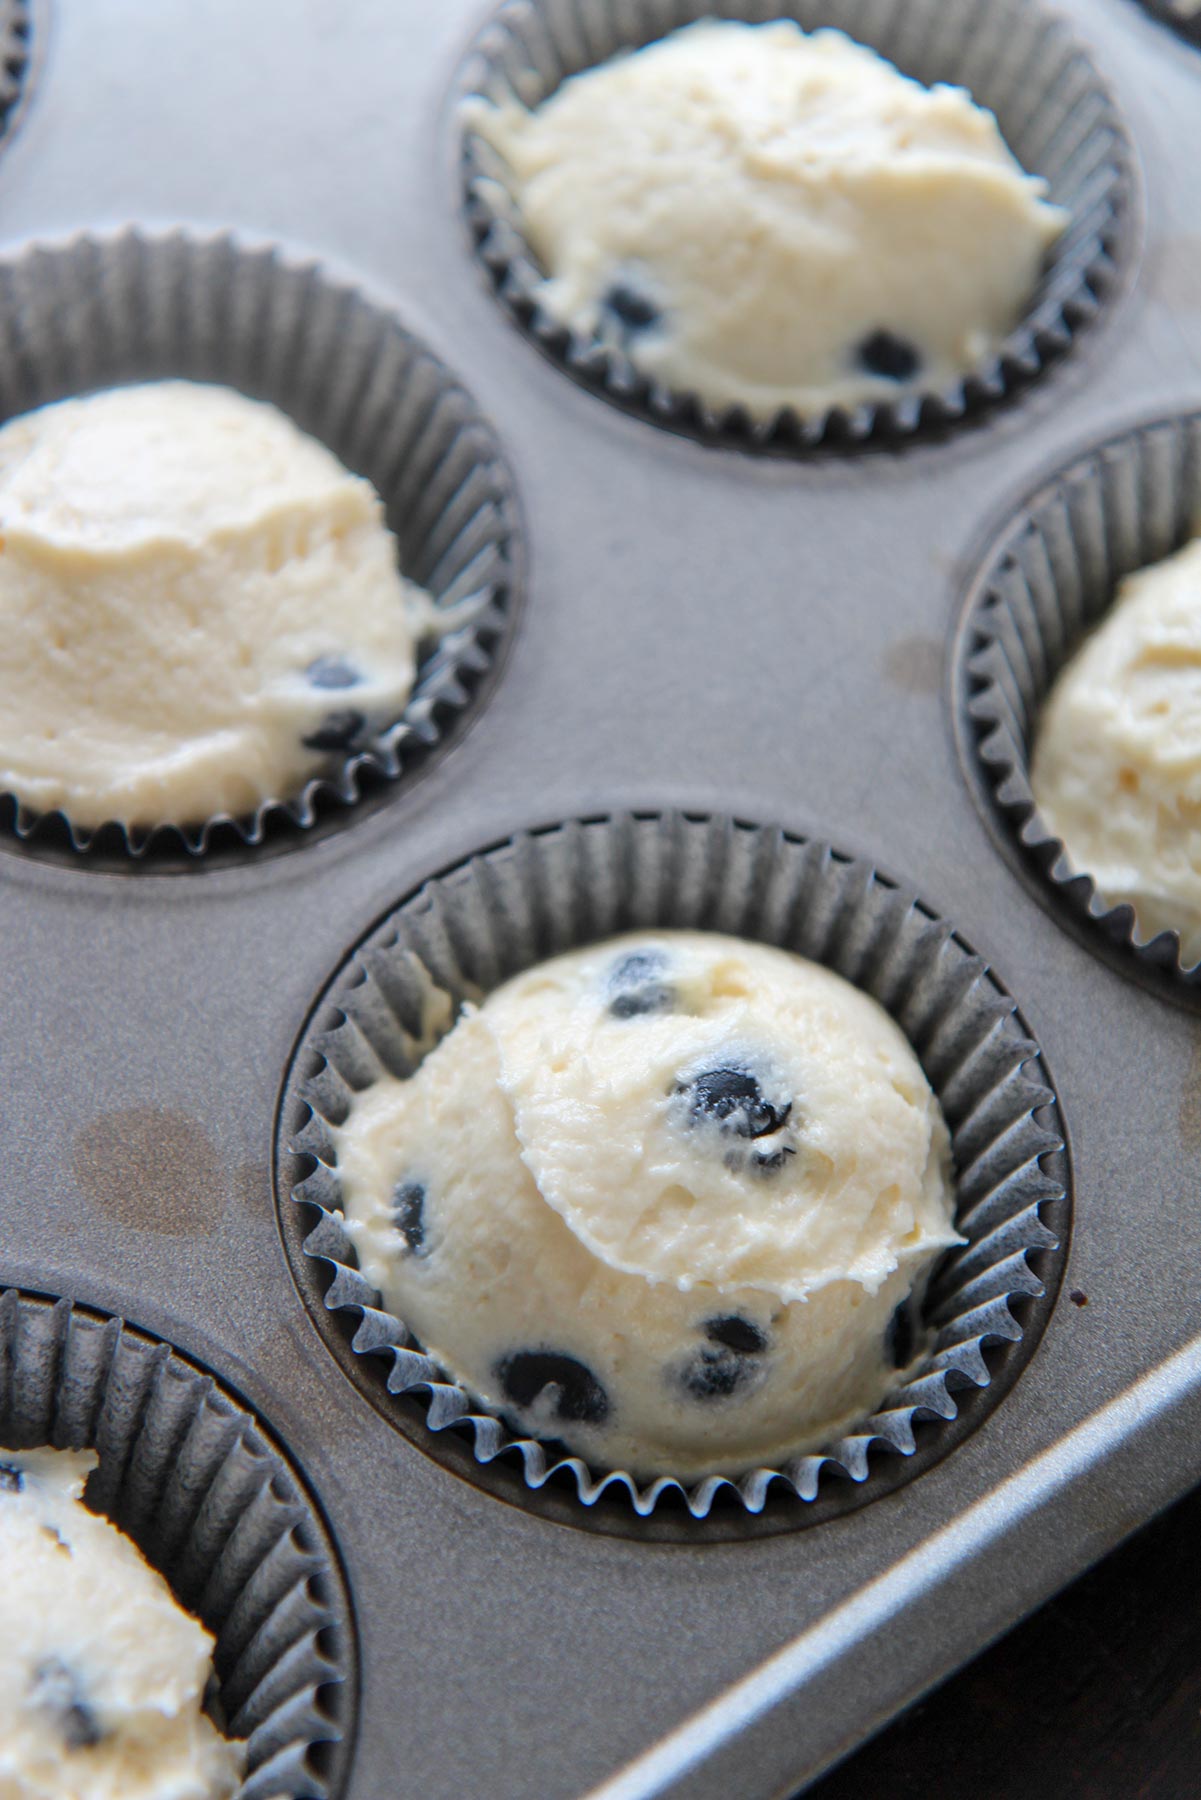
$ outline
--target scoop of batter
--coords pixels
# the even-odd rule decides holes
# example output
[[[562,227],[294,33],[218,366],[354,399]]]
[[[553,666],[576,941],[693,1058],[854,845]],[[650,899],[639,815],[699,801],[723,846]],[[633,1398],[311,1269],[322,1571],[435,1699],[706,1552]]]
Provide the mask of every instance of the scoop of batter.
[[[75,824],[196,824],[218,814],[247,815],[266,799],[287,799],[331,761],[401,714],[413,683],[415,618],[423,599],[399,574],[396,549],[374,490],[276,409],[223,388],[167,381],[64,401],[10,421],[0,433],[0,783],[38,810],[61,808]]]
[[[1109,904],[1132,903],[1144,938],[1170,928],[1180,932],[1182,961],[1189,966],[1201,960],[1201,539],[1167,559],[1124,580],[1110,612],[1061,673],[1043,708],[1032,760],[1031,784],[1038,807],[1077,870],[1088,872]]]
[[[765,417],[788,404],[803,412],[936,388],[979,364],[1016,324],[1037,283],[1044,255],[1068,215],[1044,201],[1045,183],[1022,172],[994,122],[961,88],[926,89],[836,30],[805,35],[791,20],[758,26],[710,20],[570,78],[537,109],[472,102],[469,119],[504,158],[526,237],[547,273],[538,293],[547,313],[574,331],[619,345],[646,378],[697,394],[716,408],[738,403]]]
[[[360,1094],[335,1139],[346,1221],[365,1273],[418,1338],[473,1391],[535,1435],[562,1439],[600,1465],[687,1476],[733,1471],[819,1443],[873,1409],[913,1355],[915,1303],[937,1252],[954,1241],[947,1130],[908,1042],[878,1005],[837,976],[788,953],[715,935],[660,932],[615,940],[538,965],[467,1010],[407,1082],[385,1078]]]
[[[0,1793],[7,1800],[228,1800],[240,1787],[244,1747],[223,1738],[201,1708],[211,1668],[212,1637],[173,1600],[167,1585],[114,1525],[88,1511],[80,1501],[86,1477],[98,1461],[93,1453],[0,1450]]]

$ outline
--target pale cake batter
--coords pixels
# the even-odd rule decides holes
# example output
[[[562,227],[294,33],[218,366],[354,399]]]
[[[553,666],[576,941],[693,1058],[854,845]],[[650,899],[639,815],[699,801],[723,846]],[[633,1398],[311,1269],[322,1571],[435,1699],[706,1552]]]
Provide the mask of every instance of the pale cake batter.
[[[789,405],[802,413],[940,388],[985,361],[1019,321],[1067,214],[1045,200],[1046,183],[1023,172],[1001,137],[994,117],[956,87],[923,88],[876,54],[832,29],[807,35],[786,19],[765,25],[704,21],[570,78],[536,109],[473,100],[467,118],[504,158],[520,226],[546,273],[537,295],[547,314],[586,340],[595,334],[622,349],[646,379],[699,396],[715,409],[739,404],[761,418]]]
[[[1121,585],[1113,607],[1061,673],[1043,708],[1032,760],[1031,787],[1044,821],[1064,843],[1073,867],[1092,876],[1108,904],[1132,903],[1143,939],[1169,929],[1180,932],[1182,960],[1187,967],[1201,961],[1201,540],[1196,540],[1161,563],[1130,576]]]
[[[0,784],[38,811],[60,808],[75,825],[195,825],[220,814],[247,815],[267,799],[285,799],[401,714],[413,684],[415,638],[431,603],[402,577],[378,495],[276,409],[220,387],[165,381],[68,400],[9,421],[0,434]]]
[[[389,1306],[470,1389],[535,1435],[562,1439],[600,1465],[652,1474],[730,1472],[813,1445],[875,1408],[913,1354],[913,1306],[934,1258],[955,1239],[947,1129],[909,1043],[877,1004],[839,977],[788,953],[717,935],[656,932],[611,941],[531,968],[464,1013],[408,1081],[385,1078],[361,1093],[335,1139],[346,1223],[364,1270]]]
[[[79,1498],[96,1458],[93,1453],[0,1450],[0,1800],[231,1800],[241,1785],[243,1745],[223,1738],[201,1708],[212,1665],[213,1638],[178,1606],[165,1582],[114,1525],[86,1510]]]

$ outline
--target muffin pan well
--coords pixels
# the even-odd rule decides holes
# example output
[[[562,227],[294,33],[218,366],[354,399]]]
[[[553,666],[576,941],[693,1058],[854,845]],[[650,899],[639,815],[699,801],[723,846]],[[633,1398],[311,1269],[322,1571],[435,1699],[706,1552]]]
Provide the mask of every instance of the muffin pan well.
[[[1085,45],[1042,0],[994,0],[985,11],[976,0],[893,0],[867,7],[858,0],[799,0],[765,6],[758,0],[637,0],[610,9],[586,0],[507,0],[488,21],[460,76],[464,95],[535,106],[555,93],[565,79],[695,21],[717,17],[755,24],[769,17],[793,18],[805,30],[839,28],[926,85],[943,82],[961,86],[996,115],[1002,134],[1024,169],[1047,180],[1049,199],[1069,212],[1069,224],[1047,258],[1040,285],[998,354],[947,388],[802,417],[789,407],[764,420],[736,407],[716,411],[696,396],[649,382],[612,339],[569,332],[543,309],[536,289],[545,272],[522,234],[520,212],[501,157],[470,127],[462,136],[462,179],[470,230],[502,304],[538,345],[581,383],[658,424],[744,449],[751,445],[793,451],[895,439],[961,422],[1025,386],[1066,350],[1115,283],[1115,260],[1129,254],[1130,145],[1117,108]]]
[[[425,589],[449,621],[445,634],[419,645],[417,678],[403,717],[360,749],[330,754],[328,769],[308,781],[299,796],[267,800],[249,818],[220,817],[135,830],[113,822],[93,830],[77,827],[63,813],[37,814],[12,794],[0,794],[0,822],[31,847],[91,852],[94,857],[200,855],[309,829],[397,779],[441,742],[478,700],[513,623],[520,595],[520,542],[512,487],[495,434],[442,364],[404,329],[392,312],[325,274],[315,262],[290,260],[270,246],[250,246],[227,234],[148,234],[132,229],[104,238],[79,235],[57,246],[36,245],[0,261],[0,419],[64,397],[127,382],[179,378],[223,384],[274,404],[372,484],[383,500],[405,574]]]
[[[956,657],[958,698],[972,775],[982,784],[1008,850],[1017,850],[1043,878],[1039,891],[1050,905],[1090,923],[1090,943],[1129,947],[1128,969],[1195,994],[1201,985],[1201,964],[1182,968],[1179,932],[1141,935],[1131,905],[1111,905],[1098,893],[1088,869],[1072,869],[1058,840],[1041,819],[1030,787],[1029,764],[1041,706],[1061,669],[1111,605],[1123,578],[1168,556],[1201,529],[1201,415],[1191,414],[1150,423],[1110,440],[1074,461],[1022,506],[998,536],[971,591],[960,629]]]
[[[741,1511],[781,1530],[841,1513],[891,1490],[938,1459],[997,1404],[1028,1359],[1052,1305],[1067,1249],[1070,1201],[1056,1099],[1008,997],[966,945],[906,890],[827,846],[730,820],[643,813],[567,823],[557,830],[522,835],[427,882],[362,944],[322,996],[293,1065],[281,1112],[278,1179],[285,1237],[299,1288],[343,1366],[397,1425],[463,1461],[449,1428],[469,1444],[477,1466],[520,1476],[528,1499],[559,1478],[554,1497],[571,1486],[598,1526],[619,1530],[679,1502],[720,1534],[737,1533]],[[416,1065],[429,982],[459,1007],[535,962],[602,937],[657,927],[717,930],[783,947],[826,964],[893,1012],[920,1057],[950,1125],[957,1180],[957,1226],[967,1242],[940,1260],[925,1300],[930,1353],[873,1415],[823,1451],[726,1479],[640,1481],[625,1470],[598,1471],[557,1447],[515,1434],[421,1350],[367,1282],[341,1222],[338,1170],[331,1129],[344,1121],[353,1096],[381,1073],[409,1073]]]
[[[319,1516],[287,1463],[240,1404],[164,1343],[72,1303],[8,1289],[0,1292],[0,1449],[93,1449],[101,1458],[84,1491],[87,1504],[119,1526],[170,1584],[177,1600],[212,1631],[221,1728],[246,1743],[246,1770],[238,1800],[325,1800],[340,1790],[354,1730],[355,1677],[353,1627],[341,1572]]]
[[[236,832],[131,858],[125,847],[0,832],[3,1030],[0,1034],[0,1283],[133,1324],[259,1421],[332,1549],[354,1611],[358,1724],[328,1770],[331,1800],[414,1792],[426,1800],[767,1796],[792,1791],[1201,1475],[1201,1320],[1190,1272],[1201,1258],[1195,1175],[1201,1136],[1196,1010],[1170,970],[1149,981],[1137,955],[1049,891],[955,739],[971,747],[955,630],[1021,511],[1096,448],[1201,410],[1201,316],[1195,294],[1201,59],[1128,0],[1058,0],[1055,10],[1128,135],[1132,183],[1103,305],[1012,405],[985,408],[950,444],[918,431],[864,456],[760,457],[658,430],[567,380],[498,304],[464,222],[456,97],[495,0],[362,0],[350,21],[275,0],[203,8],[142,8],[137,51],[92,8],[58,5],[19,130],[0,152],[0,382],[7,410],[116,374],[106,245],[165,246],[170,303],[123,340],[158,354],[166,331],[198,319],[215,373],[245,255],[258,282],[348,296],[314,338],[296,308],[261,347],[281,399],[298,370],[320,385],[362,341],[337,323],[352,318],[455,373],[488,467],[500,580],[519,601],[438,750],[311,828],[281,819],[260,850]],[[321,1299],[322,1264],[297,1249],[305,1216],[273,1169],[309,1046],[345,995],[330,983],[452,870],[507,865],[505,846],[631,815],[660,847],[711,840],[723,928],[761,930],[762,860],[741,861],[746,843],[836,846],[861,904],[876,878],[941,921],[966,980],[1015,1003],[1010,1028],[1036,1043],[1057,1097],[1043,1174],[1072,1184],[1071,1234],[1047,1211],[1063,1250],[1029,1257],[1045,1293],[1015,1305],[1023,1340],[983,1354],[990,1385],[954,1396],[973,1428],[919,1423],[914,1458],[880,1456],[850,1510],[779,1490],[756,1516],[729,1494],[701,1521],[668,1496],[643,1520],[620,1494],[583,1506],[570,1470],[531,1492],[519,1448],[479,1465],[470,1435],[429,1431],[417,1396],[388,1396]],[[633,917],[685,916],[692,875],[674,855],[650,864],[631,859]],[[505,934],[520,916],[502,881],[484,902],[505,957],[553,942],[553,891],[531,888],[529,949]],[[572,938],[616,915],[599,861],[574,902]],[[403,416],[387,353],[376,360],[379,443]],[[595,0],[585,16],[596,33],[632,30],[636,0]],[[221,282],[178,279],[193,254],[227,258]],[[860,0],[847,24],[868,38],[891,5]],[[853,930],[821,951],[839,964],[861,953]],[[1158,472],[1134,496],[1158,504]]]

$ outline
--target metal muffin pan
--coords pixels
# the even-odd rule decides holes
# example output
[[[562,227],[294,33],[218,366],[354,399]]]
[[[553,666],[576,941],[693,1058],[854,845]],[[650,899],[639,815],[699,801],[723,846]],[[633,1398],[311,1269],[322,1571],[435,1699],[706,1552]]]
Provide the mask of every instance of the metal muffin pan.
[[[487,0],[361,0],[354,10],[215,0],[206,10],[123,5],[34,9],[35,82],[18,132],[0,146],[0,229],[5,249],[118,226],[233,228],[321,264],[395,311],[479,401],[512,468],[530,557],[525,606],[505,667],[459,740],[393,791],[277,855],[253,850],[189,869],[49,862],[7,836],[0,845],[4,1007],[0,1052],[0,1280],[122,1316],[215,1373],[278,1441],[320,1507],[350,1587],[359,1651],[357,1732],[343,1800],[776,1795],[795,1789],[1201,1476],[1201,1315],[1190,1274],[1201,1254],[1195,1175],[1201,1144],[1201,1047],[1195,998],[1151,991],[1036,897],[998,848],[957,756],[950,660],[956,618],[996,532],[1038,484],[1127,426],[1201,405],[1195,168],[1201,149],[1201,67],[1195,52],[1132,0],[1058,0],[1113,91],[1134,143],[1137,185],[1105,306],[1063,360],[985,422],[892,451],[769,459],[702,446],[625,415],[566,379],[502,315],[475,260],[460,203],[452,92]],[[624,808],[727,814],[827,840],[911,885],[996,969],[1052,1071],[1073,1158],[1074,1226],[1064,1284],[1034,1358],[994,1412],[948,1455],[896,1491],[810,1529],[708,1542],[579,1528],[469,1482],[387,1421],[349,1381],[312,1324],[289,1275],[272,1184],[272,1144],[285,1072],[314,1002],[349,950],[425,879],[521,829]]]

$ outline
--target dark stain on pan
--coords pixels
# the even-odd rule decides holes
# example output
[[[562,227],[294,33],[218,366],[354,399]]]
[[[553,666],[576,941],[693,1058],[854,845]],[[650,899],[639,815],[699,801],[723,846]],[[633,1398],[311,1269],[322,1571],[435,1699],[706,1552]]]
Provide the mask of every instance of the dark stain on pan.
[[[1192,1152],[1201,1152],[1201,1038],[1193,1042],[1188,1068],[1183,1081],[1178,1115],[1179,1131],[1182,1148]]]
[[[883,670],[886,678],[891,684],[905,692],[916,695],[937,696],[941,691],[943,675],[943,647],[940,641],[932,637],[913,635],[899,638],[886,648],[883,660]]]
[[[183,1114],[169,1109],[144,1106],[118,1110],[96,1121],[77,1136],[72,1161],[73,1176],[87,1203],[111,1220],[125,1226],[175,1236],[190,1236],[206,1231],[224,1211],[229,1198],[230,1178],[216,1145],[200,1125]]]

